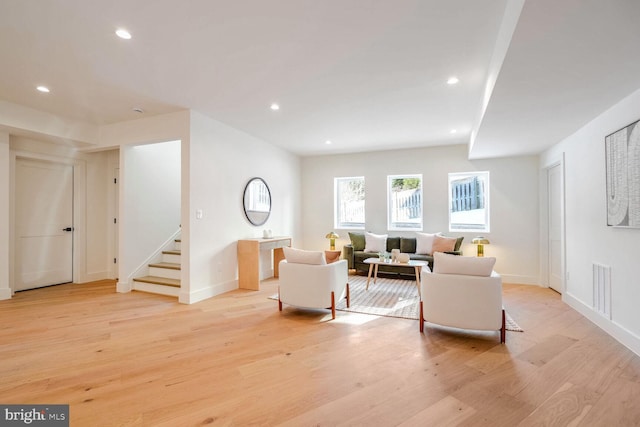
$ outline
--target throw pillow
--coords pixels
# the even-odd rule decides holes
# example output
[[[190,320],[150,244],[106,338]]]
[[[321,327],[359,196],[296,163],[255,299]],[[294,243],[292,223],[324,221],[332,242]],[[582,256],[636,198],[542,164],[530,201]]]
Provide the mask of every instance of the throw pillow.
[[[386,242],[388,235],[379,235],[367,232],[365,234],[365,245],[364,252],[374,252],[372,253],[386,252],[387,247]]]
[[[326,264],[326,260],[323,251],[311,251],[299,249],[288,247],[283,247],[283,250],[287,263],[297,263],[301,264],[322,265]]]
[[[414,238],[401,238],[400,241],[400,252],[405,253],[410,253],[408,254],[416,253],[416,239]]]
[[[454,249],[454,251],[459,251],[463,240],[465,238],[462,236],[457,238],[456,243]]]
[[[442,233],[435,233],[435,234],[416,232],[416,249],[414,253],[424,255],[431,255],[433,252],[433,244],[435,236],[440,236]]]
[[[437,235],[434,238],[432,247],[433,253],[438,252],[446,252],[454,250],[457,238],[449,237],[445,237]]]
[[[349,232],[349,236],[351,241],[351,245],[352,245],[354,251],[363,251],[365,248],[365,238],[364,234],[361,233],[357,233]]]
[[[440,274],[455,274],[464,275],[483,276],[487,277],[491,275],[496,261],[495,257],[466,257],[438,252],[434,253],[433,272]]]
[[[394,249],[400,249],[400,244],[401,240],[400,237],[387,237],[386,242],[386,252],[390,252]]]

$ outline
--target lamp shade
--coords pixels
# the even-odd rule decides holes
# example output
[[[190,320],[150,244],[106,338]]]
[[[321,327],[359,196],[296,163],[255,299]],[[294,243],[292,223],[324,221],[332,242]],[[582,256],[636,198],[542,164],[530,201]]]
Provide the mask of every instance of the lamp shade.
[[[489,240],[484,237],[480,236],[472,239],[472,243],[475,244],[488,244],[490,243]]]
[[[328,233],[325,237],[329,239],[334,239],[339,238],[339,235],[332,231],[333,232]]]

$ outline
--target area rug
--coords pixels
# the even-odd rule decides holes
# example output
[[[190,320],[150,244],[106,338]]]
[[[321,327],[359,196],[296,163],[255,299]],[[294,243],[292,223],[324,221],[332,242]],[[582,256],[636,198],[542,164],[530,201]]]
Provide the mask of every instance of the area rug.
[[[419,320],[419,298],[415,280],[409,280],[382,278],[377,278],[376,283],[371,279],[368,290],[366,290],[367,277],[354,275],[349,277],[350,295],[350,307],[346,308],[346,300],[341,300],[337,305],[336,309],[340,311],[352,312]]]
[[[335,309],[340,311],[409,319],[419,320],[419,297],[415,280],[378,278],[375,284],[371,278],[368,291],[366,288],[367,276],[351,275],[349,279],[350,295],[350,307],[346,308],[346,300],[340,300]],[[523,332],[522,328],[506,312],[506,329],[510,331]],[[269,298],[277,300],[278,297],[276,293]]]

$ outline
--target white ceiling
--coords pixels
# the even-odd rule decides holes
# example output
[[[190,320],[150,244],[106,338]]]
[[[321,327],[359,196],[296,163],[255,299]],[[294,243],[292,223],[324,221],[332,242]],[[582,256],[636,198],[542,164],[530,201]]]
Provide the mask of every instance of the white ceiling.
[[[537,153],[563,138],[640,86],[640,62],[637,52],[640,45],[640,2],[633,0],[526,0],[513,33],[510,19],[519,12],[522,0],[321,0],[239,0],[235,1],[193,0],[50,0],[44,1],[0,0],[0,99],[95,125],[101,125],[190,108],[299,155],[308,155],[468,143],[474,134],[473,158]],[[500,71],[484,115],[487,82],[491,80]],[[123,41],[114,35],[116,27],[126,27],[134,37]],[[461,81],[456,86],[446,85],[446,79],[455,74]],[[49,95],[34,91],[40,83],[51,88]],[[280,103],[280,111],[269,110],[272,102]],[[142,115],[131,110],[136,106],[145,109]]]

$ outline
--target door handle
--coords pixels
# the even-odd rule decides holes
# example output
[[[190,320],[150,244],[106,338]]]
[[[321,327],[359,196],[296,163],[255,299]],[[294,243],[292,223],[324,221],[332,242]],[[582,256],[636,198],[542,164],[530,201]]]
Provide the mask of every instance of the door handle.
[[[62,231],[69,232],[73,231],[75,229],[72,227],[68,227],[63,229],[62,230]]]

